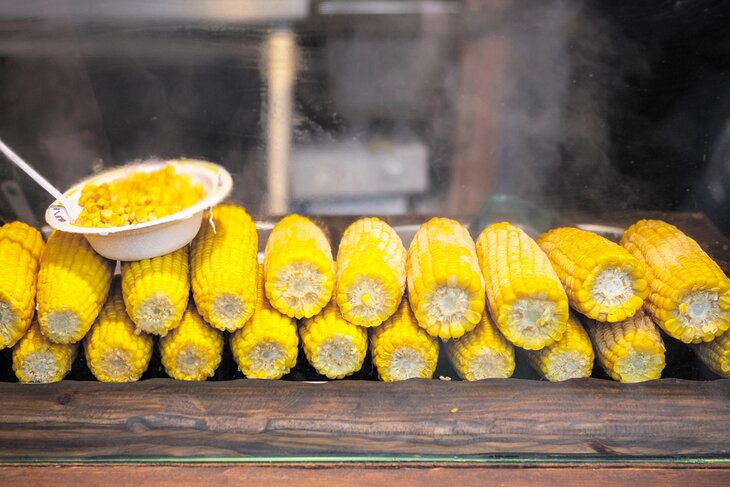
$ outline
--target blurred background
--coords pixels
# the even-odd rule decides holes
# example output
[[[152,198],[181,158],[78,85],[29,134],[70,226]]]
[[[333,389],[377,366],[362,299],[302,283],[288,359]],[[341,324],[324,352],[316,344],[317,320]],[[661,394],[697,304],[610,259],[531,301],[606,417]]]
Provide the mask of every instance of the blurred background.
[[[234,197],[258,217],[294,211],[317,214],[378,214],[429,213],[472,216],[495,206],[535,208],[545,212],[598,212],[637,209],[704,211],[726,234],[730,231],[730,3],[718,1],[394,0],[126,0],[27,0],[0,3],[0,137],[62,189],[95,171],[139,159],[189,157],[220,162],[235,175]],[[38,222],[51,199],[5,160],[0,163],[0,217]]]

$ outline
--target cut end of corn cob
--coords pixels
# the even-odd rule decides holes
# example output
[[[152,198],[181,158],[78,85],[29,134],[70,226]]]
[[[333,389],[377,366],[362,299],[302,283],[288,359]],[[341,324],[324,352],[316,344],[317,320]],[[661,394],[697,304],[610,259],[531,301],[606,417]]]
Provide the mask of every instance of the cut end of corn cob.
[[[207,324],[197,312],[195,307],[191,305],[187,309],[179,326],[160,339],[160,351],[162,363],[168,375],[174,379],[181,380],[201,381],[213,376],[221,361],[224,343],[223,332]]]
[[[379,325],[396,311],[405,290],[407,253],[399,236],[388,224],[376,218],[364,218],[356,221],[347,228],[340,242],[337,258],[337,273],[335,299],[344,319],[359,326],[372,327]]]
[[[316,265],[307,261],[300,261],[282,265],[275,273],[275,277],[266,283],[266,292],[273,305],[285,314],[298,318],[310,317],[321,310],[321,297],[332,291],[332,279]]]
[[[396,313],[381,325],[372,331],[371,344],[372,359],[381,380],[388,382],[406,380],[412,378],[431,378],[437,365],[439,349],[438,341],[418,325],[412,312],[407,298],[403,298]]]
[[[565,322],[563,321],[564,311],[560,304],[550,300],[530,297],[517,300],[501,313],[502,330],[507,337],[511,337],[514,344],[528,350],[534,350],[542,348],[559,340],[565,330]]]
[[[276,224],[270,235],[266,246],[264,259],[265,281],[265,292],[272,306],[286,315],[297,318],[309,318],[321,311],[329,301],[332,295],[334,284],[334,263],[329,243],[323,231],[310,220],[299,215],[289,215]]]
[[[588,317],[599,321],[616,322],[632,316],[642,305],[649,292],[644,269],[640,261],[619,245],[597,234],[576,228],[557,228],[544,233],[538,240],[538,244],[548,256],[567,293],[571,305],[577,310]]]
[[[310,364],[321,374],[331,379],[340,379],[361,369],[367,350],[367,332],[365,328],[359,327],[348,322],[342,317],[334,302],[330,302],[318,315],[305,320],[299,331],[305,353]]]
[[[556,342],[540,350],[527,352],[528,359],[533,368],[549,381],[562,381],[574,378],[585,378],[591,375],[595,356],[590,338],[574,314],[571,314],[564,335]]]
[[[602,367],[613,379],[623,382],[641,382],[660,378],[665,365],[665,348],[657,327],[643,311],[639,311],[632,317],[615,324],[609,324],[588,320],[587,329],[593,343],[596,355]]]
[[[90,331],[84,341],[86,359],[90,370],[99,381],[106,382],[128,382],[138,380],[147,368],[152,355],[153,347],[153,337],[147,334],[136,332],[134,324],[127,314],[119,285],[115,284],[107,301]]]
[[[417,321],[429,334],[444,339],[457,338],[474,329],[481,317],[485,305],[484,280],[480,272],[474,243],[466,229],[457,221],[444,218],[433,218],[421,226],[414,237],[408,252],[407,274],[409,297]]]
[[[78,347],[76,343],[70,344],[55,344],[42,335],[39,325],[34,322],[23,337],[15,346],[13,350],[13,369],[19,381],[25,383],[46,383],[57,382],[63,379],[70,370]]]
[[[511,377],[514,372],[515,367],[514,348],[502,335],[485,312],[476,328],[461,338],[447,343],[446,348],[449,358],[457,373],[463,380],[474,381],[489,378],[504,378]]]
[[[278,379],[290,371],[296,364],[299,340],[297,330],[296,320],[281,313],[270,305],[263,291],[263,266],[259,264],[256,278],[258,289],[256,305],[251,319],[240,329],[231,335],[230,342],[233,356],[239,368],[247,378],[268,379]]]
[[[203,224],[192,244],[191,257],[191,278],[194,299],[199,312],[210,325],[220,330],[233,332],[241,328],[252,315],[256,302],[256,276],[258,244],[258,237],[254,222],[243,207],[232,205],[220,205],[213,208],[211,213],[207,213],[204,220],[212,218],[216,228],[208,224]]]
[[[503,335],[513,344],[528,350],[538,350],[559,340],[566,328],[568,317],[568,298],[557,275],[544,251],[521,229],[506,222],[490,225],[483,230],[477,241],[477,251],[482,271],[486,279],[486,292],[490,313]]]
[[[43,321],[45,325],[43,328],[45,333],[55,342],[60,343],[69,343],[77,341],[82,329],[80,320],[77,314],[72,311],[67,310],[65,311],[52,311],[47,313]]]
[[[721,269],[701,248],[695,241],[670,224],[656,220],[641,220],[627,229],[620,242],[626,249],[642,262],[646,270],[649,287],[649,294],[644,308],[667,334],[686,343],[709,342],[730,328],[730,281]]]
[[[730,332],[727,332],[710,342],[698,344],[692,347],[697,356],[714,372],[723,377],[730,378]]]

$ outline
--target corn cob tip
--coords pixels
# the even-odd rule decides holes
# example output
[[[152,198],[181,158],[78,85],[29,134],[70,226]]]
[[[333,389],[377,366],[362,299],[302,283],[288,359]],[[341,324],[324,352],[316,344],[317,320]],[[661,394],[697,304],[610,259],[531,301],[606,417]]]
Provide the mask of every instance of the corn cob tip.
[[[333,285],[332,273],[323,273],[321,269],[313,263],[308,261],[294,261],[280,267],[275,273],[275,278],[271,280],[267,279],[265,284],[266,294],[273,306],[288,315],[298,319],[311,317],[321,311],[321,304],[323,296],[331,296]]]
[[[311,354],[311,362],[314,368],[325,372],[324,375],[331,379],[342,378],[361,369],[363,355],[357,346],[349,336],[337,335],[325,340],[320,344],[318,349]]]
[[[113,348],[102,352],[98,360],[96,367],[99,380],[111,382],[124,382],[137,380],[136,365],[134,356],[127,350],[120,348]]]
[[[464,379],[471,381],[480,380],[490,378],[504,378],[509,377],[513,374],[515,366],[514,358],[507,356],[499,351],[485,348],[482,351],[478,352],[468,365],[464,373]]]
[[[614,368],[616,374],[620,377],[619,381],[628,383],[643,382],[660,378],[663,369],[665,365],[664,354],[658,354],[653,350],[643,350],[635,349],[630,351],[616,361]]]
[[[80,330],[81,324],[79,317],[73,311],[65,310],[60,311],[54,311],[48,312],[45,316],[39,317],[42,329],[49,339],[56,343],[70,343],[76,341]]]
[[[221,361],[224,343],[223,332],[213,327],[204,321],[193,305],[189,305],[183,316],[181,323],[167,335],[159,340],[159,346],[162,364],[169,376],[177,380],[185,380],[200,381],[213,376]]]
[[[563,301],[556,301],[533,297],[529,297],[516,300],[503,315],[504,319],[499,321],[504,323],[505,337],[519,337],[519,339],[513,338],[515,344],[527,350],[537,350],[550,345],[560,339],[565,328],[565,321],[567,303]]]
[[[241,323],[241,318],[246,316],[250,317],[251,313],[251,306],[247,306],[241,297],[230,293],[225,293],[218,296],[213,300],[212,307],[212,316],[215,316],[216,326],[232,333],[239,328]]]
[[[398,304],[403,291],[399,288],[394,291],[380,276],[373,276],[361,275],[350,287],[345,293],[339,289],[336,297],[338,305],[346,319],[360,326],[373,327],[378,325],[394,311]]]
[[[14,345],[18,338],[15,337],[14,328],[19,317],[13,310],[8,300],[0,298],[0,344],[5,344],[5,346],[10,346]]]
[[[279,378],[289,371],[291,367],[290,360],[290,354],[285,347],[278,343],[271,341],[261,341],[252,347],[247,358],[248,362],[246,365],[244,373],[248,378],[270,379]],[[296,358],[296,352],[293,357]]]
[[[16,375],[21,382],[30,383],[44,383],[55,382],[54,378],[62,374],[60,365],[52,352],[48,350],[42,350],[29,353],[24,359],[23,364],[16,369]]]
[[[412,347],[406,346],[401,346],[392,352],[389,362],[385,364],[380,372],[381,377],[386,377],[388,381],[400,381],[412,378],[423,377],[423,371],[429,368],[422,352]]]
[[[593,365],[593,360],[590,360],[583,352],[576,350],[562,350],[551,355],[544,374],[545,377],[548,381],[555,382],[563,381],[575,378],[582,378],[589,377],[591,373]]]

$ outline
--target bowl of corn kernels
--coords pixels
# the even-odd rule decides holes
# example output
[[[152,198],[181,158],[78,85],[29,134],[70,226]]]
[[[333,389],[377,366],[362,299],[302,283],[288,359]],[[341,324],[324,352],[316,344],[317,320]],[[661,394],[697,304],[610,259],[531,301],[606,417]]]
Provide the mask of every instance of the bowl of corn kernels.
[[[232,190],[231,174],[218,164],[197,160],[179,159],[175,160],[158,160],[135,163],[115,168],[90,177],[70,188],[64,195],[72,209],[68,209],[59,201],[54,201],[46,210],[46,221],[54,229],[71,233],[83,234],[98,253],[110,259],[129,261],[155,257],[174,251],[189,243],[199,231],[204,211],[222,201]],[[70,214],[78,215],[74,220]]]

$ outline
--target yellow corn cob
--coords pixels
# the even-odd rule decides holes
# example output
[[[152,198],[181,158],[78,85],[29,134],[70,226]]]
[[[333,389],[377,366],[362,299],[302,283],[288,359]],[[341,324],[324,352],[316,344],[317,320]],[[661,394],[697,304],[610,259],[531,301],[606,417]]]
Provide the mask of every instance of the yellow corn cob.
[[[711,340],[730,328],[730,281],[719,267],[701,248],[695,241],[670,224],[656,220],[641,220],[627,229],[620,243],[645,266],[650,291],[644,308],[667,334],[686,343],[697,343]]]
[[[616,324],[609,324],[588,320],[586,328],[591,338],[598,361],[609,376],[618,381],[625,382],[641,382],[660,378],[665,365],[665,348],[657,327],[643,311],[639,311],[634,316]]]
[[[35,309],[36,284],[40,258],[44,245],[41,234],[35,229],[21,222],[12,222],[1,226],[0,231],[0,349],[11,347],[17,343],[29,327]]]
[[[697,356],[713,371],[719,375],[726,378],[730,378],[730,331],[721,335],[710,342],[697,344],[692,346]]]
[[[581,378],[590,377],[593,368],[594,358],[593,347],[589,336],[575,315],[571,314],[567,323],[567,328],[560,340],[540,350],[534,351],[527,351],[527,356],[532,367],[548,380],[554,382],[567,380],[573,378]]]
[[[335,287],[335,299],[344,319],[359,326],[372,327],[379,325],[396,311],[404,293],[406,280],[406,251],[400,238],[388,224],[377,218],[363,218],[353,223],[346,229],[340,242],[337,258],[337,275]]]
[[[482,271],[485,277],[487,300],[491,316],[504,336],[513,344],[528,350],[538,350],[559,340],[566,328],[568,317],[568,301],[567,296],[548,258],[535,241],[519,228],[506,222],[490,225],[484,229],[477,240],[477,251]]]
[[[254,310],[256,299],[256,273],[258,245],[258,237],[255,224],[244,208],[233,205],[221,205],[213,208],[213,219],[215,230],[207,222],[211,214],[206,213],[201,229],[192,244],[191,257],[191,278],[194,298],[199,312],[208,323],[221,330],[232,332],[242,327],[251,316]]]
[[[38,324],[35,319],[25,334],[14,347],[12,353],[12,366],[19,381],[25,383],[47,383],[61,381],[71,369],[78,347],[78,343],[64,344],[56,344],[47,339],[41,332]]]
[[[179,325],[188,303],[190,288],[188,261],[188,247],[184,246],[176,251],[162,256],[131,262],[122,262],[122,290],[127,313],[136,325],[137,331],[163,336]]]
[[[138,380],[147,368],[152,355],[154,342],[152,336],[145,333],[136,333],[134,324],[126,313],[120,286],[116,283],[112,289],[108,299],[93,326],[84,341],[85,354],[88,367],[98,380],[104,382],[128,382]]]
[[[309,219],[296,214],[287,216],[275,225],[269,237],[265,250],[264,264],[265,276],[265,292],[272,306],[288,316],[298,318],[309,318],[320,312],[331,298],[334,284],[334,265],[330,245],[323,231]]]
[[[557,228],[543,234],[537,241],[541,248],[547,254],[567,293],[570,305],[581,313],[592,319],[599,321],[616,322],[631,317],[642,305],[649,292],[644,269],[641,263],[624,248],[594,233],[574,228]]]
[[[446,350],[450,361],[460,378],[468,381],[472,381],[490,378],[509,378],[514,373],[515,365],[514,349],[511,343],[504,338],[485,311],[480,322],[475,329],[459,339],[446,342]]]
[[[263,266],[260,264],[257,276],[258,290],[255,310],[250,320],[240,329],[231,335],[230,343],[233,356],[240,370],[247,378],[268,379],[278,379],[287,373],[296,365],[299,341],[296,320],[281,313],[272,307],[264,295],[263,286]]]
[[[417,377],[427,379],[432,377],[437,365],[439,350],[438,340],[419,327],[411,310],[407,297],[404,297],[397,311],[381,325],[372,330],[371,339],[371,351],[373,363],[377,369],[380,379],[387,382],[404,380]]]
[[[321,374],[331,379],[339,379],[358,371],[362,366],[367,350],[367,333],[366,329],[352,324],[343,319],[334,302],[330,302],[320,313],[311,318],[305,319],[299,330],[305,354],[310,364]]]
[[[433,336],[438,336],[444,340],[461,337],[465,333],[474,329],[481,317],[485,304],[484,280],[480,272],[473,240],[466,229],[457,221],[444,218],[433,218],[422,225],[416,233],[408,251],[407,276],[409,297],[412,309],[420,326]]]
[[[108,295],[115,263],[97,254],[91,247],[83,235],[54,231],[49,238],[42,256],[38,280],[38,319],[43,334],[53,341],[59,343],[68,343],[80,341],[89,330],[100,311]]]
[[[221,361],[224,343],[223,332],[207,324],[197,312],[192,303],[187,309],[179,326],[160,339],[159,345],[162,364],[170,377],[179,380],[185,380],[200,381],[213,376]]]

